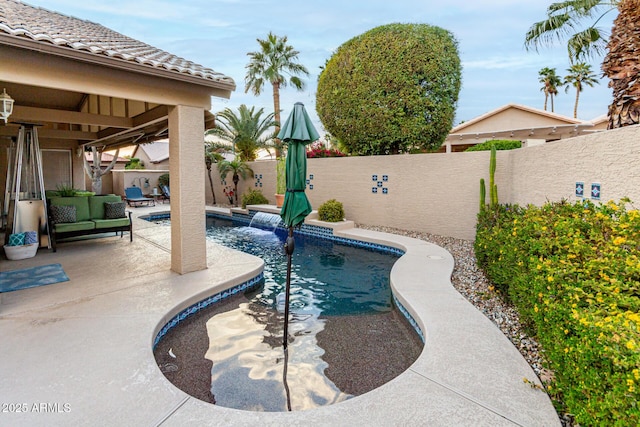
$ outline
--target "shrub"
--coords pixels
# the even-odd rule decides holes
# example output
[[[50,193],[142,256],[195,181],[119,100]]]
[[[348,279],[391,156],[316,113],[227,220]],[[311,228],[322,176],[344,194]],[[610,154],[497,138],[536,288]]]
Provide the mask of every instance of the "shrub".
[[[260,190],[252,189],[248,189],[242,196],[242,208],[246,208],[247,205],[251,205],[268,204],[269,202],[267,198],[263,194]]]
[[[456,40],[450,32],[442,28],[425,24],[396,24],[378,26],[342,44],[327,62],[319,77],[316,99],[317,112],[326,130],[344,144],[351,155],[369,155],[408,153],[417,149],[432,151],[439,148],[451,129],[461,83],[461,67]]]
[[[344,157],[345,154],[335,149],[331,148],[329,149],[325,148],[324,144],[318,141],[310,145],[306,153],[306,158],[315,158],[338,157]]]
[[[307,151],[307,158],[316,158],[337,157],[345,157],[345,154],[337,150],[333,149],[315,149]]]
[[[144,163],[138,158],[135,158],[131,157],[125,165],[125,169],[128,170],[145,169]]]
[[[64,197],[87,196],[93,196],[97,193],[90,191],[78,190],[70,186],[62,184],[58,184],[55,191],[51,190],[47,190],[45,193],[47,198],[56,197]]]
[[[319,219],[322,221],[331,222],[338,222],[343,220],[345,215],[342,203],[334,199],[332,199],[327,201],[320,206],[318,210]]]
[[[167,185],[165,186],[170,186],[170,181],[169,174],[163,174],[158,177],[158,185],[160,186]]]
[[[522,147],[522,142],[515,140],[489,140],[471,147],[464,151],[490,151],[492,146],[496,146],[496,150],[510,150],[520,148]]]
[[[478,262],[496,286],[507,294],[538,338],[543,348],[548,366],[554,373],[554,379],[548,386],[549,393],[572,414],[580,425],[640,425],[640,419],[640,298],[640,213],[636,210],[626,210],[626,201],[596,205],[586,201],[571,204],[567,202],[551,203],[538,207],[501,206],[480,211],[475,246]]]

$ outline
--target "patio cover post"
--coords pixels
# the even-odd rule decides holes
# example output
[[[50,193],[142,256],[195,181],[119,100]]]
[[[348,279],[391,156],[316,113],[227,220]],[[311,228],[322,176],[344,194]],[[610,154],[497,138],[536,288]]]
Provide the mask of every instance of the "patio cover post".
[[[169,137],[171,209],[171,270],[181,274],[207,269],[206,253],[205,216],[205,168],[203,144],[204,140],[204,108],[178,105],[169,109]]]

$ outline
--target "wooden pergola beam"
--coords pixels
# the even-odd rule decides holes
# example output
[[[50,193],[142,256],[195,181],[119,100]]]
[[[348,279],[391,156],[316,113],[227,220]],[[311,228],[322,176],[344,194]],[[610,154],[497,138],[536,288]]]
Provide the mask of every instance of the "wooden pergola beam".
[[[89,125],[107,127],[123,128],[125,129],[134,127],[134,120],[130,118],[70,111],[34,107],[30,107],[15,105],[11,118],[13,121],[46,122],[55,123],[62,123],[82,125]]]
[[[40,138],[67,140],[90,141],[97,139],[98,137],[96,132],[75,131],[65,130],[59,130],[40,128],[38,130],[38,134]],[[0,129],[0,136],[13,137],[17,137],[18,135],[19,127],[13,126],[2,126]]]

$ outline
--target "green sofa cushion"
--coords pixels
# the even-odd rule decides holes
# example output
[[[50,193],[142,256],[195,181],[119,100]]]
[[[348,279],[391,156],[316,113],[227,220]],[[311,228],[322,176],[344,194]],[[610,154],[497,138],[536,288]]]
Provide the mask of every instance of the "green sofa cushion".
[[[127,226],[130,225],[129,218],[119,218],[117,219],[107,219],[101,220],[97,219],[93,220],[96,229]]]
[[[91,219],[105,219],[105,214],[104,203],[108,202],[110,203],[119,202],[123,199],[118,195],[101,195],[99,196],[95,196],[89,197],[89,204]]]
[[[83,196],[77,196],[73,197],[53,197],[49,200],[51,205],[55,205],[76,206],[76,221],[79,222],[85,221],[89,221],[91,218],[89,207],[89,197]]]
[[[80,221],[82,222],[69,223],[65,223],[55,224],[55,228],[56,232],[61,233],[73,231],[88,230],[93,230],[96,226],[93,221]]]

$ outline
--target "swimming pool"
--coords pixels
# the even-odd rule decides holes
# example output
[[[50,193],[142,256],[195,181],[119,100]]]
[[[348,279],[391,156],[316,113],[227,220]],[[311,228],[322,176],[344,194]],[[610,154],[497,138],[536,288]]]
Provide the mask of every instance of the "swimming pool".
[[[159,366],[175,385],[202,400],[230,408],[260,411],[304,410],[339,402],[382,385],[408,368],[421,352],[423,342],[394,306],[389,285],[389,271],[399,255],[397,250],[369,250],[329,240],[296,234],[296,248],[293,261],[289,354],[282,351],[283,320],[281,296],[286,275],[286,257],[282,249],[285,233],[282,229],[271,231],[247,227],[243,224],[210,216],[207,220],[207,237],[221,244],[259,256],[265,261],[263,284],[200,311],[167,332],[153,350]]]

